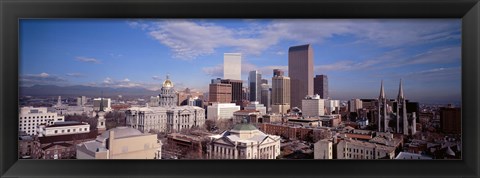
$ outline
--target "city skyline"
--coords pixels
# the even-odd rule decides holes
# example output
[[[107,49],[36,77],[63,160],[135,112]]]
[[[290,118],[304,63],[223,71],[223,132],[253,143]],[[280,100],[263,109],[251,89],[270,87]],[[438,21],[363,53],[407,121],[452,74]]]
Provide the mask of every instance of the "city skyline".
[[[331,98],[343,100],[353,98],[377,98],[381,80],[383,80],[387,99],[395,99],[398,91],[398,82],[403,78],[405,97],[409,100],[424,102],[432,102],[457,103],[461,101],[461,21],[457,19],[441,19],[429,20],[422,20],[20,20],[20,86],[42,85],[56,85],[60,86],[81,85],[107,87],[141,87],[153,90],[159,90],[168,73],[177,90],[188,87],[198,91],[206,92],[211,79],[223,77],[223,67],[224,53],[242,53],[242,79],[246,84],[248,72],[254,70],[260,71],[263,78],[271,80],[273,69],[280,68],[288,75],[288,47],[312,43],[314,54],[314,75],[326,74],[329,79],[329,91]]]

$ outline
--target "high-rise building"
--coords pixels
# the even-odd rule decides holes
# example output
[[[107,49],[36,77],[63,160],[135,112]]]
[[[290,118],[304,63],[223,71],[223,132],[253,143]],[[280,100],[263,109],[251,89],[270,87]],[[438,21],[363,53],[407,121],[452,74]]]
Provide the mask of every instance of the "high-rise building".
[[[87,103],[87,99],[86,96],[80,96],[82,97],[77,97],[77,106],[83,106]]]
[[[40,125],[52,125],[56,122],[64,122],[64,116],[60,116],[55,112],[48,112],[46,107],[35,108],[33,107],[22,107],[21,109],[20,107],[19,120],[19,131],[23,131],[29,135],[37,135],[37,127]]]
[[[237,103],[242,101],[242,93],[243,81],[241,80],[227,79],[223,79],[222,78],[221,83],[226,84],[230,84],[231,86],[231,102],[233,103]]]
[[[359,99],[352,99],[348,101],[349,108],[349,112],[357,112],[357,110],[362,108],[362,101]]]
[[[111,98],[105,98],[101,97],[99,98],[94,98],[93,103],[94,112],[95,111],[99,111],[100,109],[100,107],[101,103],[102,103],[104,111],[110,111],[111,109]]]
[[[218,82],[214,82],[214,80],[212,80],[212,82],[209,86],[209,102],[211,103],[215,102],[222,103],[230,103],[232,100],[232,85]]]
[[[315,94],[319,94],[322,99],[327,99],[329,98],[328,87],[328,77],[325,75],[316,75],[314,79],[314,92]]]
[[[278,69],[274,69],[274,74],[272,78],[272,83],[271,102],[272,108],[271,112],[274,113],[286,113],[289,108],[290,110],[290,78],[286,76],[284,76],[284,72],[282,70]]]
[[[441,107],[440,110],[440,127],[443,132],[450,133],[455,133],[460,134],[461,132],[461,110],[460,108],[448,107]]]
[[[295,46],[289,48],[289,58],[288,65],[289,76],[291,81],[290,85],[291,85],[290,91],[291,103],[291,107],[302,107],[301,104],[303,98],[308,95],[313,95],[313,65],[314,67],[313,58],[313,50],[310,44]]]
[[[261,75],[258,71],[254,70],[256,71],[250,71],[248,80],[249,84],[250,97],[250,101],[260,101],[261,97]]]
[[[223,66],[224,72],[224,77],[222,78],[226,79],[241,80],[241,53],[224,53],[224,68]]]
[[[270,105],[270,100],[271,102],[270,97],[271,97],[270,94],[270,88],[268,84],[263,83],[262,85],[261,83],[261,99],[260,103],[264,105],[267,109],[267,111],[269,111]]]

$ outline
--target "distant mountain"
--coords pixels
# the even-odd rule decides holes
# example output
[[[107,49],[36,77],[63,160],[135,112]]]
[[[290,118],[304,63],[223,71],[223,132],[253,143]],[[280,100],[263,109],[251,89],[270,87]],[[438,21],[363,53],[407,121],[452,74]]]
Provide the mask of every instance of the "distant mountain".
[[[60,96],[58,95],[65,96],[100,96],[102,91],[104,96],[108,97],[120,95],[127,96],[153,96],[158,95],[161,91],[153,91],[138,87],[136,88],[120,88],[102,87],[82,86],[84,85],[67,86],[61,87],[63,86],[47,85],[36,85],[29,87],[19,87],[19,95],[22,96]]]

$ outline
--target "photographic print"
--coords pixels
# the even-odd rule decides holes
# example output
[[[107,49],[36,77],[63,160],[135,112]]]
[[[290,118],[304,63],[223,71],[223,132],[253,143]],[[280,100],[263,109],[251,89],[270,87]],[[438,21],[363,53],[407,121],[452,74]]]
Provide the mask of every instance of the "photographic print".
[[[20,19],[19,24],[19,82],[18,159],[289,159],[376,159],[413,159],[417,160],[462,159],[461,96],[461,35],[461,19]]]

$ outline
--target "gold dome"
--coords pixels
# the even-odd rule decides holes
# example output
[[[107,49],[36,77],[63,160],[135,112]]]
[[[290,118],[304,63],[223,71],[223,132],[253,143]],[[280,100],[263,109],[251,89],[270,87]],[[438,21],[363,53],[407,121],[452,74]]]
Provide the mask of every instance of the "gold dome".
[[[173,83],[169,80],[169,76],[167,74],[167,78],[163,83],[163,87],[169,87],[167,88],[173,87]]]

